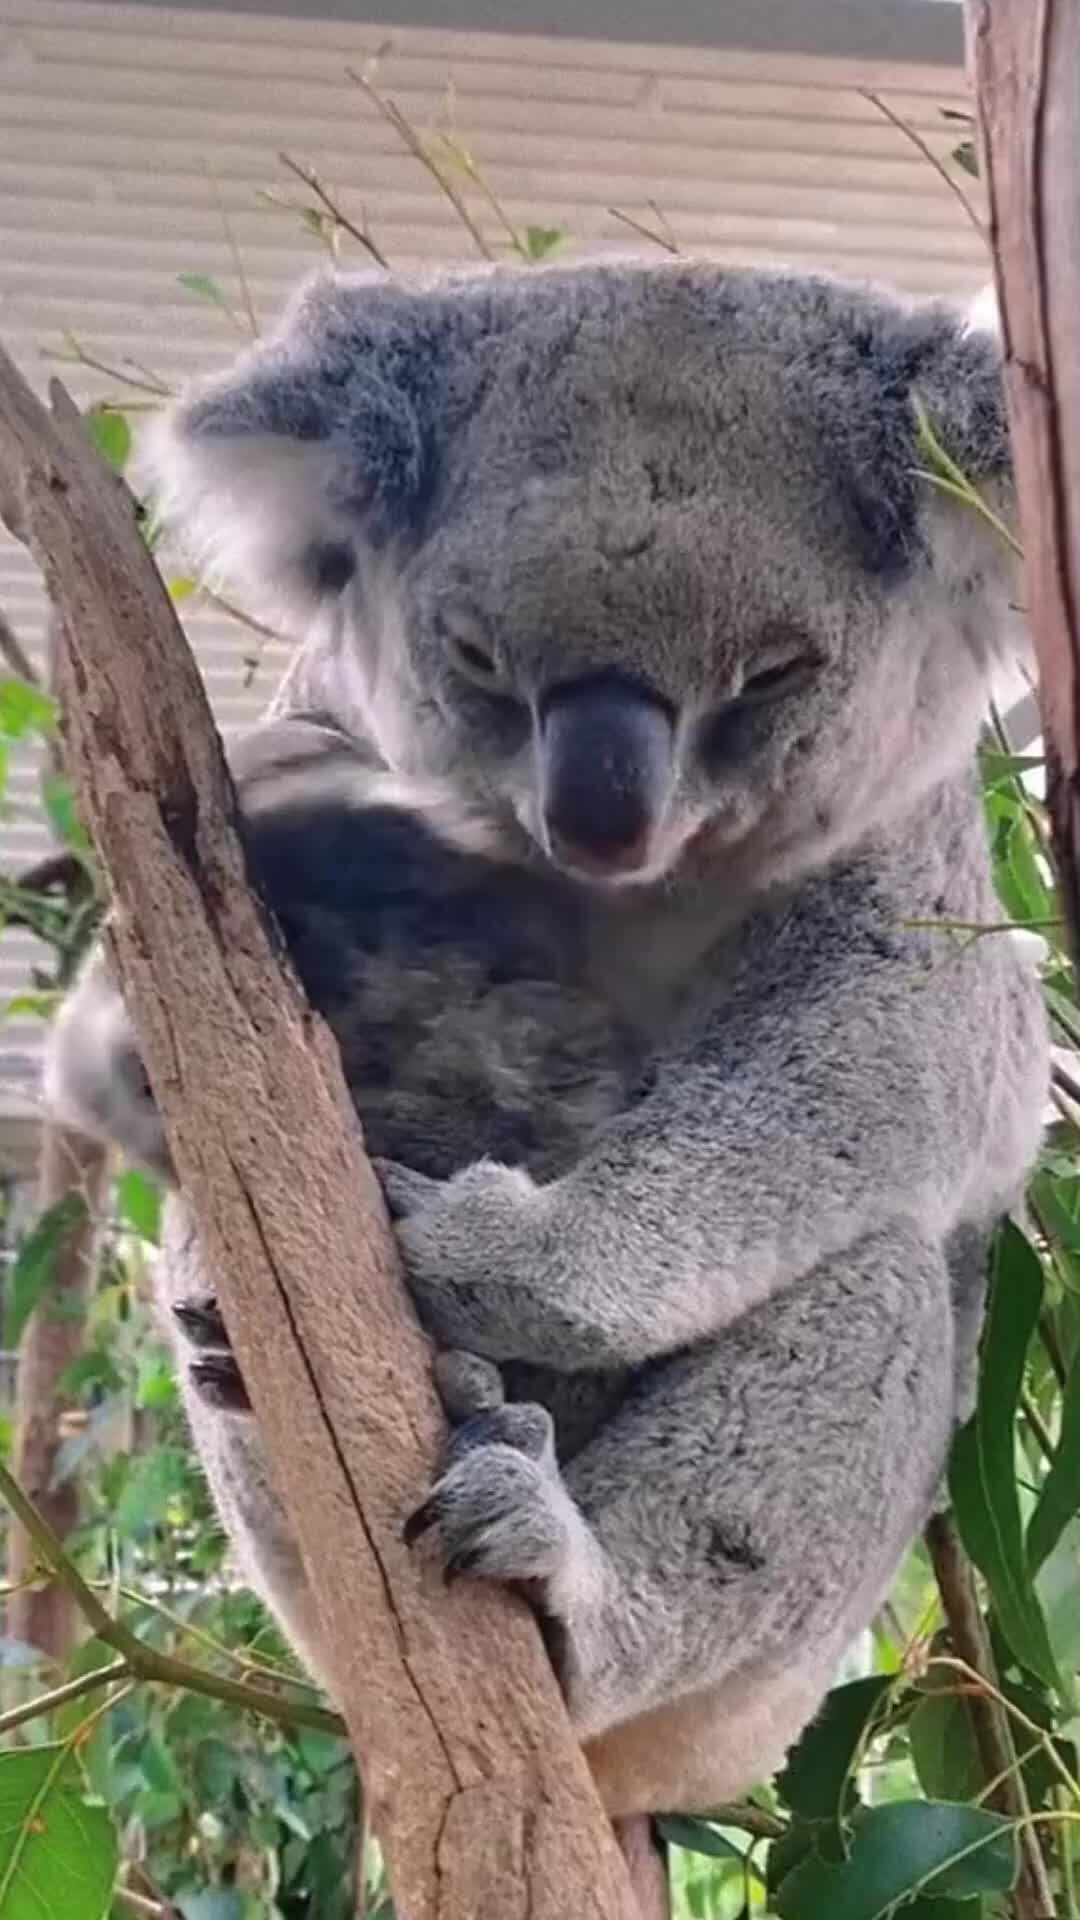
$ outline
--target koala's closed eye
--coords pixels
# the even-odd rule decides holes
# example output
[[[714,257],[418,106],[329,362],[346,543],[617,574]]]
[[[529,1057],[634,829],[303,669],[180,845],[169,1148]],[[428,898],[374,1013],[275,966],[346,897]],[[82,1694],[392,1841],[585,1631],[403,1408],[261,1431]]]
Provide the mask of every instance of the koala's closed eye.
[[[821,655],[809,645],[746,677],[738,693],[705,719],[700,736],[700,754],[706,769],[749,752],[767,721],[772,708],[810,688],[825,664]]]

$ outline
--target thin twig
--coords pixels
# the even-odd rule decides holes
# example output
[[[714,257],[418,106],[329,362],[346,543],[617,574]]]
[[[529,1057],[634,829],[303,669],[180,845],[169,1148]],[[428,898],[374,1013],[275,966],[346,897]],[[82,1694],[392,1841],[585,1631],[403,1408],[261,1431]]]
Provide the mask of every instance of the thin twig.
[[[925,1537],[952,1645],[967,1678],[985,1689],[968,1700],[972,1730],[986,1780],[999,1782],[989,1799],[999,1812],[1022,1823],[1018,1830],[1021,1867],[1015,1898],[1017,1920],[1055,1920],[1054,1899],[1038,1836],[1030,1824],[1030,1809],[1007,1714],[1000,1703],[990,1641],[979,1605],[972,1568],[962,1545],[952,1515],[938,1513],[927,1526]]]
[[[70,350],[64,353],[54,349],[42,349],[42,357],[49,361],[68,365],[77,364],[137,390],[152,394],[159,400],[164,401],[173,398],[173,390],[150,371],[140,367],[138,374],[128,373],[88,352],[69,330],[63,336]]]
[[[43,1563],[67,1589],[98,1637],[121,1655],[132,1678],[185,1689],[228,1702],[286,1726],[302,1725],[345,1736],[345,1724],[337,1714],[308,1704],[288,1701],[268,1692],[194,1666],[147,1646],[122,1622],[112,1616],[70,1560],[55,1533],[6,1468],[0,1462],[0,1493],[32,1540]]]
[[[296,160],[286,152],[280,151],[278,155],[279,162],[313,192],[321,205],[340,228],[351,236],[368,254],[377,265],[390,272],[390,263],[367,231],[345,214],[313,169]]]
[[[1021,1396],[1021,1404],[1024,1416],[1047,1462],[1052,1460],[1056,1451],[1054,1441],[1042,1416],[1030,1393],[1024,1390]]]
[[[779,1839],[787,1832],[787,1823],[775,1814],[750,1802],[737,1802],[714,1807],[701,1817],[717,1825],[735,1828],[764,1839]]]
[[[27,1722],[112,1683],[129,1677],[130,1669],[126,1659],[120,1659],[107,1666],[88,1672],[29,1701],[0,1714],[0,1736]]]
[[[352,68],[346,68],[347,77],[371,100],[381,114],[396,131],[407,149],[432,177],[449,202],[483,258],[494,264],[496,257],[468,208],[464,199],[395,102],[383,96],[367,77]]]
[[[985,226],[966,191],[919,132],[885,102],[881,96],[871,89],[859,88],[858,92],[909,140],[928,162],[959,202],[968,220],[984,242],[989,242]]]
[[[610,216],[670,254],[680,255],[682,250],[676,241],[666,232],[652,228],[647,224],[624,210],[611,205],[607,210]]]
[[[252,338],[258,340],[261,330],[242,256],[217,175],[207,166],[208,176],[215,199],[240,292],[242,304]]]

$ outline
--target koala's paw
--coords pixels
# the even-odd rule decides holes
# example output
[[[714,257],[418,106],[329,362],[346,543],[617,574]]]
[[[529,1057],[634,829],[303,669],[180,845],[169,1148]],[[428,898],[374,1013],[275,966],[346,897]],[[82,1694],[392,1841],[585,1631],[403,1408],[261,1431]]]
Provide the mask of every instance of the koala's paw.
[[[537,1294],[547,1297],[543,1274],[538,1271],[551,1236],[544,1232],[543,1190],[524,1171],[488,1161],[476,1162],[444,1182],[381,1159],[375,1163],[395,1228],[411,1294],[423,1325],[440,1347],[473,1350],[495,1359],[521,1357],[521,1298]]]
[[[448,1582],[465,1573],[508,1582],[545,1583],[557,1576],[564,1566],[572,1545],[572,1508],[556,1462],[552,1422],[546,1410],[534,1404],[510,1404],[475,1415],[451,1437],[444,1470],[426,1501],[409,1517],[403,1534],[410,1547],[432,1529],[437,1531]]]
[[[197,1350],[195,1358],[188,1363],[188,1377],[202,1403],[215,1411],[244,1414],[250,1413],[251,1407],[215,1296],[207,1294],[179,1302],[173,1308],[174,1318],[189,1343]]]
[[[505,1399],[502,1377],[495,1364],[475,1354],[458,1349],[449,1349],[436,1354],[433,1365],[434,1380],[446,1416],[452,1425],[458,1426],[481,1413],[502,1407]]]

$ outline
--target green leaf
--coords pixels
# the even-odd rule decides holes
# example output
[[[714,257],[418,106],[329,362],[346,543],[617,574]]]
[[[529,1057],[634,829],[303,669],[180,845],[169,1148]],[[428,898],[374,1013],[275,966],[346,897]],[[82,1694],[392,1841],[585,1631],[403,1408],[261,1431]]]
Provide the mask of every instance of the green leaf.
[[[565,243],[567,236],[564,228],[531,225],[526,225],[523,236],[525,251],[530,261],[537,262],[549,257]]]
[[[952,1899],[1009,1890],[1016,1874],[1015,1840],[1010,1822],[979,1807],[908,1800],[865,1810],[854,1819],[850,1856],[834,1865],[815,1854],[808,1855],[784,1879],[773,1899],[781,1920],[878,1920],[898,1903],[923,1892]]]
[[[974,141],[967,140],[961,142],[952,150],[951,157],[955,164],[975,179],[979,177],[979,164],[977,150]]]
[[[874,1721],[893,1684],[891,1676],[878,1675],[834,1688],[827,1697],[823,1708],[795,1746],[775,1784],[782,1799],[793,1811],[810,1820],[836,1820],[844,1810],[849,1780],[868,1726]]]
[[[967,1800],[976,1798],[985,1782],[966,1700],[942,1691],[923,1700],[912,1715],[907,1727],[911,1754],[920,1787],[930,1799]]]
[[[657,1818],[656,1825],[662,1837],[671,1844],[697,1854],[744,1863],[745,1854],[708,1822],[688,1816],[671,1815]]]
[[[67,1746],[49,1745],[0,1753],[0,1920],[102,1920],[109,1908],[117,1870],[117,1843],[107,1812],[85,1800],[78,1766]]]
[[[1040,1567],[1036,1582],[1036,1590],[1046,1619],[1049,1638],[1059,1666],[1063,1671],[1071,1673],[1080,1669],[1080,1521],[1071,1519]]]
[[[84,423],[89,437],[106,463],[118,472],[122,473],[130,456],[133,438],[128,420],[122,412],[105,406],[94,405],[83,415]]]
[[[51,825],[58,838],[66,845],[77,850],[87,850],[90,845],[89,838],[78,816],[73,792],[70,783],[64,776],[50,774],[43,779],[41,785],[42,799]]]
[[[988,1582],[1000,1626],[1015,1658],[1050,1686],[1065,1693],[1027,1562],[1015,1474],[1014,1421],[1022,1384],[1027,1349],[1038,1318],[1043,1289],[1042,1267],[1024,1235],[1009,1221],[997,1236],[988,1312],[982,1342],[978,1398],[975,1415],[955,1438],[949,1466],[950,1492],[963,1545]]]
[[[155,1451],[131,1459],[114,1507],[113,1522],[120,1535],[137,1534],[163,1521],[169,1501],[183,1489],[185,1465],[184,1455],[175,1449],[158,1447]]]
[[[50,734],[54,731],[57,714],[56,702],[34,685],[16,676],[8,675],[0,678],[0,732],[12,739],[21,739],[29,733]]]
[[[59,990],[28,991],[13,995],[3,1006],[2,1015],[7,1018],[38,1017],[47,1019],[51,1017],[63,996]]]
[[[232,318],[232,307],[230,301],[218,282],[212,277],[203,273],[184,273],[177,276],[178,283],[196,298],[206,303],[218,307]]]
[[[173,576],[166,580],[167,593],[174,602],[182,601],[191,597],[197,592],[199,583],[195,578],[188,576]]]
[[[1045,757],[1009,753],[987,748],[979,753],[979,764],[983,779],[989,784],[1042,768],[1045,764]]]
[[[144,1239],[157,1244],[160,1238],[161,1192],[156,1183],[138,1169],[128,1167],[116,1179],[116,1202],[120,1217]]]
[[[37,1218],[21,1243],[7,1283],[4,1316],[4,1346],[10,1350],[17,1347],[30,1314],[34,1311],[55,1274],[57,1262],[71,1233],[84,1223],[88,1214],[83,1194],[73,1191],[66,1194]]]
[[[1026,1543],[1029,1567],[1034,1574],[1048,1557],[1068,1523],[1080,1510],[1080,1355],[1071,1366],[1062,1398],[1059,1436],[1053,1459],[1028,1526]]]

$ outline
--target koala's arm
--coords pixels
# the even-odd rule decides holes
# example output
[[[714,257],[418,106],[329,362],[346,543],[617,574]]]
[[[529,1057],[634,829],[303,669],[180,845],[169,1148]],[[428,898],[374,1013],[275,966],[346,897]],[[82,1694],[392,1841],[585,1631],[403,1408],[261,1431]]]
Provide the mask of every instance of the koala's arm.
[[[163,1127],[138,1050],[135,1032],[101,943],[92,948],[50,1027],[44,1050],[42,1089],[45,1110],[58,1121],[121,1152],[171,1185],[174,1178]],[[228,756],[247,821],[288,814],[296,806],[316,807],[322,801],[339,808],[364,799],[379,772],[359,744],[314,716],[290,715],[260,725],[232,743]]]
[[[45,1109],[55,1120],[108,1146],[119,1147],[128,1158],[171,1184],[172,1172],[164,1131],[137,1047],[135,1034],[102,945],[93,947],[50,1027],[45,1047],[42,1088]]]
[[[713,1334],[888,1220],[909,1219],[940,1244],[967,1207],[989,1220],[1015,1196],[982,1170],[994,1157],[987,1136],[1002,1120],[1025,1138],[1007,1149],[1018,1182],[1037,1140],[1041,1049],[1035,1012],[1010,960],[1002,967],[976,950],[927,979],[919,956],[879,959],[857,937],[810,969],[785,970],[784,942],[762,943],[749,979],[726,998],[696,1047],[666,1061],[649,1095],[603,1131],[592,1150],[561,1180],[538,1187],[522,1172],[481,1162],[441,1186],[380,1165],[421,1319],[439,1344],[568,1370],[639,1364]]]

